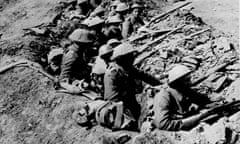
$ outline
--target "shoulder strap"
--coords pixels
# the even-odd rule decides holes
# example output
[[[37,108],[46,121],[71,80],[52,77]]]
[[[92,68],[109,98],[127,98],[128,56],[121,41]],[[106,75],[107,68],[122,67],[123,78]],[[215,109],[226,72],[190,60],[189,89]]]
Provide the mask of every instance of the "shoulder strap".
[[[123,103],[122,102],[118,102],[117,104],[116,102],[116,115],[114,124],[114,128],[120,128],[122,124],[123,110]]]
[[[110,101],[107,101],[99,107],[96,111],[95,117],[97,122],[100,124],[104,123],[104,120],[102,114],[102,109],[111,103]]]

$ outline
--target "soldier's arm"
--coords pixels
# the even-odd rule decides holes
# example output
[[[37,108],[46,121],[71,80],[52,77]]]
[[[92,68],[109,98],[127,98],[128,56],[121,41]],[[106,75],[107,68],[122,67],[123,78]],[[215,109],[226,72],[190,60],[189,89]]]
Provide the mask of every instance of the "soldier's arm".
[[[131,24],[130,21],[126,20],[127,21],[123,22],[122,27],[122,35],[123,39],[127,39],[130,32],[130,28]]]
[[[162,82],[160,80],[153,76],[143,71],[142,71],[135,69],[134,70],[135,72],[134,73],[137,78],[142,80],[147,83],[153,86],[156,86],[162,84]]]
[[[172,119],[171,117],[174,113],[173,114],[170,110],[170,108],[174,106],[171,103],[171,99],[169,93],[165,91],[161,91],[163,92],[158,93],[155,98],[154,101],[154,119],[153,123],[158,129],[172,131],[186,130],[190,130],[199,124],[200,121],[205,118],[211,115],[212,114],[211,110],[207,110],[198,114],[186,118],[178,119]]]
[[[171,104],[171,100],[168,92],[164,91],[162,91],[156,95],[154,101],[154,119],[153,123],[157,129],[172,131],[176,131],[180,130],[182,123],[182,121],[180,120],[173,120],[170,115],[172,114],[170,110]]]
[[[107,100],[113,100],[118,101],[121,96],[119,95],[121,95],[119,91],[119,86],[117,85],[121,82],[119,82],[119,78],[117,70],[110,70],[108,69],[105,74],[104,77],[104,99]]]
[[[139,17],[139,22],[142,26],[145,25],[144,21],[140,18]]]
[[[68,78],[68,80],[71,76],[73,68],[74,63],[77,61],[78,57],[78,56],[75,52],[71,51],[68,51],[67,53],[63,55],[63,58],[61,66],[60,81],[64,79],[64,78]]]

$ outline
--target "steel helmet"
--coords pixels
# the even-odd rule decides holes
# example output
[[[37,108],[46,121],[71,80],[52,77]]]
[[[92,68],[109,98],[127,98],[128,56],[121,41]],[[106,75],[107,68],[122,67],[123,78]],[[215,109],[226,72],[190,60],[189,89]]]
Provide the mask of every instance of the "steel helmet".
[[[171,83],[179,79],[180,78],[181,78],[189,74],[190,72],[191,74],[191,70],[186,66],[178,64],[179,65],[177,65],[171,69],[168,73],[169,84],[170,83]]]
[[[136,3],[131,6],[132,9],[137,8],[142,8],[144,7],[139,4]]]
[[[120,17],[116,15],[109,17],[106,22],[109,24],[115,23],[119,23],[123,22],[121,18],[120,20]]]
[[[77,29],[71,34],[70,34],[69,38],[70,40],[79,42],[84,43],[89,43],[94,42],[95,38],[95,33],[91,31],[84,29]]]
[[[131,53],[136,52],[136,48],[135,50],[132,45],[128,42],[124,42],[126,43],[123,43],[119,45],[114,49],[113,54],[111,58],[111,60],[114,60],[118,58]]]
[[[116,12],[123,12],[129,10],[129,6],[125,3],[120,3],[117,5]]]
[[[80,4],[88,2],[88,0],[77,0],[77,4]]]
[[[101,57],[112,52],[113,52],[113,48],[111,46],[107,45],[104,45],[99,48],[99,53],[97,54]]]
[[[111,46],[112,45],[117,44],[121,44],[121,41],[120,41],[116,39],[110,39],[107,43],[107,45]]]
[[[61,48],[54,48],[56,49],[52,49],[49,53],[47,57],[48,57],[48,62],[51,62],[55,57],[63,55],[64,50]]]
[[[112,6],[118,6],[118,4],[122,3],[118,0],[116,0],[112,2],[111,5]]]
[[[105,12],[105,10],[101,5],[96,8],[95,9],[91,14],[91,16],[95,16],[101,14]]]
[[[104,22],[104,20],[99,17],[90,17],[84,21],[83,24],[87,25],[88,27],[92,27],[97,25],[105,23]]]

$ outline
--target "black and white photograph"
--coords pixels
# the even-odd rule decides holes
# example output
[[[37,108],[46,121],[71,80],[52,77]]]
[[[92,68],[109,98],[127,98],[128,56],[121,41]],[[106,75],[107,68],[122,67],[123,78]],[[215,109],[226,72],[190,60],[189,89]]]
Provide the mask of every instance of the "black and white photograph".
[[[239,0],[0,0],[0,144],[240,144],[240,61],[239,34],[240,26]]]

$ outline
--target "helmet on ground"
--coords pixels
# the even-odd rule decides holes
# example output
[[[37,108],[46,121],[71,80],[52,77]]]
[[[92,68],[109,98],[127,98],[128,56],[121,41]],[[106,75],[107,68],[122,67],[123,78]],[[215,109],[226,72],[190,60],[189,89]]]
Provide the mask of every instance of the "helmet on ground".
[[[116,15],[109,17],[106,22],[109,24],[118,23],[119,23],[123,22],[121,18],[120,20],[120,17]]]
[[[140,8],[140,9],[144,7],[139,4],[136,3],[131,6],[132,9],[136,8]]]
[[[84,29],[76,29],[71,35],[70,33],[69,39],[73,41],[84,43],[89,43],[94,42],[95,38],[95,33],[91,31]]]
[[[104,20],[99,17],[89,17],[88,19],[84,20],[83,24],[88,25],[86,26],[91,27],[99,25],[104,23]]]
[[[129,6],[125,3],[120,3],[117,5],[116,12],[123,12],[129,10]]]
[[[113,48],[111,46],[107,45],[104,45],[100,47],[99,50],[99,54],[97,54],[101,57],[110,53],[113,52]]]
[[[114,60],[118,58],[126,55],[132,53],[136,52],[136,48],[135,50],[132,45],[128,42],[124,42],[126,43],[123,43],[119,45],[114,49],[113,54],[111,58],[111,60]]]
[[[186,66],[178,64],[179,65],[177,65],[168,72],[168,75],[169,83],[171,83],[189,74],[190,72],[191,74],[191,70]]]

